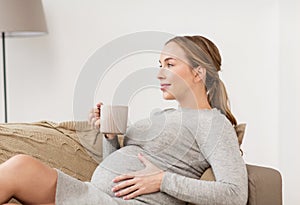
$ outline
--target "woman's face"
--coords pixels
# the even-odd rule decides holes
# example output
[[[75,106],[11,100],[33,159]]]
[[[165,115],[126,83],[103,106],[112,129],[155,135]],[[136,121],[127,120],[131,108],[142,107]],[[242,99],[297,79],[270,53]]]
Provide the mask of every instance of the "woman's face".
[[[175,43],[171,42],[165,45],[161,53],[159,62],[160,64],[160,69],[158,73],[157,77],[160,81],[160,87],[163,93],[163,98],[167,100],[171,100],[175,99],[179,101],[183,99],[187,96],[190,96],[192,90],[191,90],[195,76],[195,71],[188,65],[188,61],[184,52],[182,48]]]

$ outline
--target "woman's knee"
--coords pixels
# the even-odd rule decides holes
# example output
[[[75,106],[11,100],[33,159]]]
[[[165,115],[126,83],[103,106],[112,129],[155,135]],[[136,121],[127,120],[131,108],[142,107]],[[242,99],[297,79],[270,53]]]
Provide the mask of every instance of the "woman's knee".
[[[14,194],[17,189],[18,178],[19,179],[23,177],[21,176],[25,166],[30,166],[31,162],[33,161],[31,157],[24,155],[17,155],[13,157],[12,157],[0,165],[0,187],[1,185],[0,191],[2,191],[1,188],[4,188],[6,195],[10,197]]]
[[[7,161],[4,164],[5,168],[11,169],[16,171],[19,170],[24,170],[24,168],[29,167],[31,167],[35,162],[36,164],[36,160],[32,157],[28,155],[23,154],[19,154],[12,157]]]
[[[11,179],[12,184],[14,182],[18,183],[18,180],[24,180],[24,178],[35,176],[37,172],[39,172],[39,168],[43,166],[41,162],[40,162],[34,158],[28,155],[20,154],[19,154],[12,157],[4,163],[1,166],[0,172],[8,178]],[[17,178],[15,177],[18,176]]]
[[[32,157],[27,155],[20,154],[11,158],[1,165],[0,174],[0,184],[5,186],[10,187],[9,191],[9,196],[13,196],[29,204],[41,204],[39,203],[34,203],[37,201],[41,201],[52,202],[55,200],[55,196],[57,177],[57,172],[53,169],[47,166],[38,160]]]

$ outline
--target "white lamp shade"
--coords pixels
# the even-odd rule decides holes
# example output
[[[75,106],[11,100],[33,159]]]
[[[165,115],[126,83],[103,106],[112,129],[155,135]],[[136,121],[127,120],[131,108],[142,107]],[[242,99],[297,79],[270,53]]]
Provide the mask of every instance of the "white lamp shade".
[[[6,37],[16,37],[31,36],[35,36],[42,35],[47,33],[47,28],[41,0],[0,0],[0,32],[4,32]]]

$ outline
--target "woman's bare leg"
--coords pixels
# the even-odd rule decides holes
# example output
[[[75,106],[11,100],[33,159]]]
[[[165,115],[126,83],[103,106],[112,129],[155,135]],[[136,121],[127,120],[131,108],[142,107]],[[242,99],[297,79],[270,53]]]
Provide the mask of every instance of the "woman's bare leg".
[[[7,202],[10,198],[14,197],[20,201],[25,204],[55,204],[55,198],[57,178],[57,172],[53,169],[45,165],[39,161],[29,156],[23,155],[17,155],[0,165],[0,204]]]
[[[18,204],[12,203],[9,203],[5,204],[2,205],[20,205]],[[49,204],[41,204],[44,205],[56,205],[53,203]]]

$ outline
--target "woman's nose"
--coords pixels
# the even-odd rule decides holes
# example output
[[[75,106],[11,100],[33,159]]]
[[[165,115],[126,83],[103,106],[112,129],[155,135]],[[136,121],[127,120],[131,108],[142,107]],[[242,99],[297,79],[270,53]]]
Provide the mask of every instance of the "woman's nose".
[[[157,75],[157,78],[160,80],[165,78],[164,71],[165,69],[164,68],[160,68]]]

